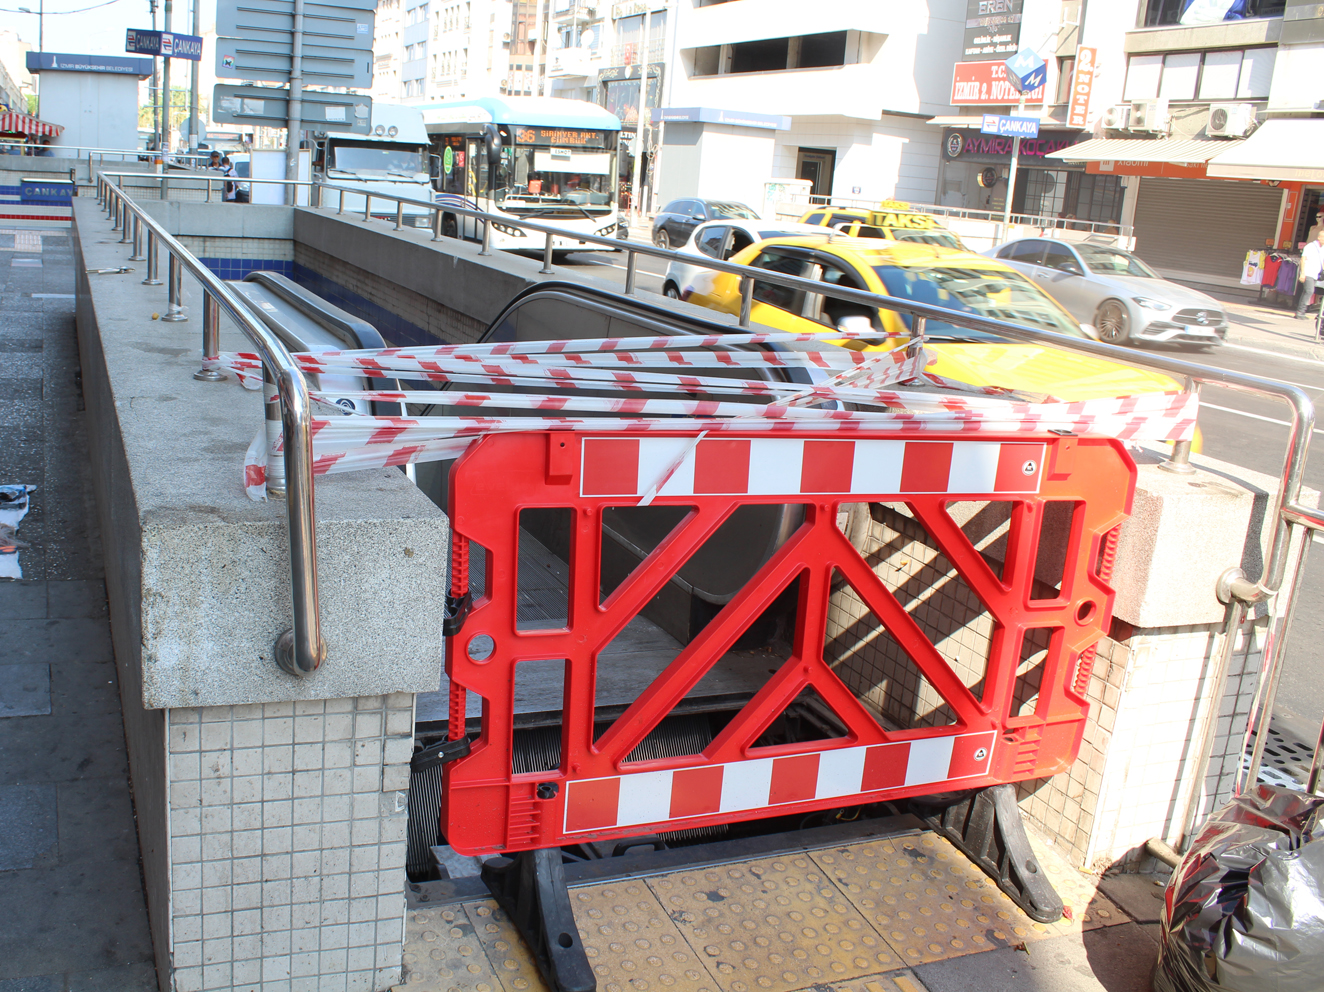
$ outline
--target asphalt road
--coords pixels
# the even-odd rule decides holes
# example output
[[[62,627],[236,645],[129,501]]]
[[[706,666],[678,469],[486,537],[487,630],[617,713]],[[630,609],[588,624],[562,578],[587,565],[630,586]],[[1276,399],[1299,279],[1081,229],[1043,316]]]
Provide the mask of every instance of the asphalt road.
[[[1316,539],[1307,562],[1306,575],[1287,642],[1286,664],[1275,708],[1275,724],[1299,738],[1313,743],[1324,717],[1324,603],[1324,539]],[[1202,390],[1201,423],[1204,434],[1204,454],[1275,477],[1281,474],[1286,450],[1288,410],[1284,403],[1209,385]],[[1324,393],[1324,362],[1226,344],[1212,354],[1172,348],[1159,349],[1170,356],[1295,384],[1319,404]],[[622,286],[625,280],[625,255],[621,253],[579,253],[570,255],[562,264],[574,272]],[[640,255],[636,282],[641,289],[660,292],[666,265],[660,260]],[[1304,484],[1324,492],[1324,452],[1318,452],[1307,463]]]

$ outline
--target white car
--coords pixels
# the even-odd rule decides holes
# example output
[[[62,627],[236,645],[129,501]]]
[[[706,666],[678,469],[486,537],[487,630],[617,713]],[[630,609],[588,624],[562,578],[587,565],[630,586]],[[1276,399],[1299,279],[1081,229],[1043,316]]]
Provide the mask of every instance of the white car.
[[[814,234],[828,237],[832,233],[822,226],[791,222],[725,218],[708,222],[696,227],[685,244],[676,251],[683,254],[698,255],[724,260],[754,243],[775,237],[804,234]],[[663,294],[672,299],[686,299],[697,278],[713,275],[713,270],[673,259],[664,276]]]

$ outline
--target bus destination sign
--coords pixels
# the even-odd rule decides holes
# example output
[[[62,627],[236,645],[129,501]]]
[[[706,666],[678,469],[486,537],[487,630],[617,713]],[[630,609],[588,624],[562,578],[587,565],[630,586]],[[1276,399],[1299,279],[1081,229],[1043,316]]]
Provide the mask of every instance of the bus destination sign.
[[[515,143],[527,145],[589,147],[604,148],[606,132],[601,131],[528,126],[515,126],[514,131]]]

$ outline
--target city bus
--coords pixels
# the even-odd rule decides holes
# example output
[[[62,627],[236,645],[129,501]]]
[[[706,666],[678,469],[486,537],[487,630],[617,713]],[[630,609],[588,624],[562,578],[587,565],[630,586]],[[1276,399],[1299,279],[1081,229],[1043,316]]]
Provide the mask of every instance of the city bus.
[[[501,217],[532,220],[598,237],[624,236],[617,211],[619,118],[603,108],[584,101],[539,97],[487,97],[421,107],[423,119],[432,144],[435,196],[437,203],[486,212]],[[546,241],[543,235],[494,222],[490,234],[492,247],[510,250],[542,251]],[[481,240],[482,228],[474,219],[443,212],[442,234]],[[572,237],[555,237],[552,249],[561,252],[589,248]]]

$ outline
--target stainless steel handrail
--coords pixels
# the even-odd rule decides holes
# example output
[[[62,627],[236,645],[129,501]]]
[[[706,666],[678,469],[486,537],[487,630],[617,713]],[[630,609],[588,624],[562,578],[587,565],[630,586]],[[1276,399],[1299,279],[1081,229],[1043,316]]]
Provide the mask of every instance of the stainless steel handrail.
[[[337,213],[342,213],[344,195],[364,196],[364,220],[370,219],[373,198],[395,205],[385,219],[396,220],[406,204],[433,211],[432,240],[440,240],[442,213],[472,218],[483,224],[483,254],[488,253],[488,225],[496,223],[544,234],[543,254],[545,273],[555,237],[627,253],[627,275],[636,272],[638,254],[735,275],[741,278],[740,329],[750,327],[753,283],[758,281],[914,316],[916,339],[922,339],[922,325],[929,319],[1017,340],[1083,353],[1115,362],[1154,370],[1185,380],[1189,389],[1199,382],[1281,399],[1292,411],[1289,440],[1277,498],[1274,533],[1260,578],[1252,582],[1239,567],[1228,568],[1217,583],[1216,594],[1230,606],[1221,650],[1214,662],[1214,685],[1224,687],[1237,633],[1248,606],[1266,601],[1282,588],[1294,526],[1324,524],[1324,515],[1299,503],[1301,482],[1315,419],[1313,403],[1300,388],[1268,379],[1029,328],[933,306],[824,283],[645,244],[592,235],[517,218],[495,217],[480,211],[316,181],[256,180],[291,187],[310,186],[310,209],[322,209],[326,190],[338,192]],[[1267,691],[1260,696],[1271,699],[1280,673],[1281,638],[1266,644],[1263,666]],[[1164,467],[1177,471],[1189,471],[1190,442],[1178,442]],[[1209,749],[1218,722],[1208,721],[1196,789],[1204,782]],[[1316,768],[1324,768],[1324,727],[1316,754]],[[1294,585],[1283,613],[1291,614],[1299,587]],[[637,295],[633,279],[627,278],[625,296]],[[825,230],[824,238],[829,241],[835,235]],[[524,251],[539,251],[534,243]],[[1258,714],[1251,714],[1252,728]]]
[[[257,350],[279,393],[284,437],[284,457],[289,533],[293,627],[277,637],[274,655],[281,668],[294,675],[313,674],[325,660],[326,649],[321,633],[318,591],[310,423],[311,411],[306,379],[286,348],[236,294],[103,173],[98,173],[98,192],[103,205],[119,216],[121,224],[132,214],[137,228],[146,228],[149,256],[156,254],[156,243],[164,246],[173,265],[187,270],[203,287],[204,335],[215,348],[216,324],[214,308],[218,306],[229,314]],[[178,303],[178,291],[172,279],[172,303]]]

